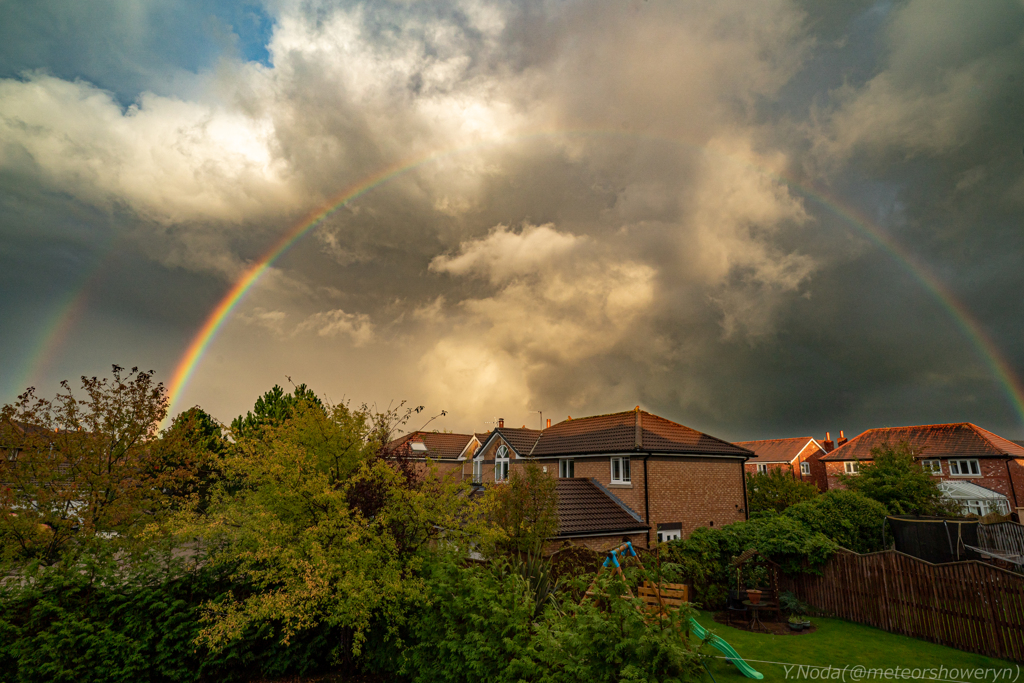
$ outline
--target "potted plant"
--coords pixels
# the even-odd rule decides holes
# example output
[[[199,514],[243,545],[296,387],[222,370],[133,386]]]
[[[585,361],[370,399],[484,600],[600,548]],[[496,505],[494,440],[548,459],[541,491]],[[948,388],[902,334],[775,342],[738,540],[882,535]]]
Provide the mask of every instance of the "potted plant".
[[[797,615],[793,615],[788,618],[788,624],[790,629],[794,631],[802,631],[810,623],[805,623],[802,617]]]
[[[747,588],[746,592],[748,599],[751,603],[758,604],[762,595],[762,591],[756,588],[748,589]]]

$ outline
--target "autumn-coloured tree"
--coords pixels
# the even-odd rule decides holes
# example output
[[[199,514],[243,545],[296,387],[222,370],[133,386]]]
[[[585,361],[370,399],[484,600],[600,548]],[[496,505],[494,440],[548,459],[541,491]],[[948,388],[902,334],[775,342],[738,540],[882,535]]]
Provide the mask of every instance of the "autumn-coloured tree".
[[[66,380],[54,399],[39,398],[31,388],[0,411],[0,446],[7,454],[0,464],[0,526],[6,554],[53,563],[74,539],[123,537],[163,508],[168,489],[181,474],[162,461],[153,446],[169,405],[164,385],[153,381],[153,373],[113,366],[112,378],[81,377],[82,395],[77,397]]]

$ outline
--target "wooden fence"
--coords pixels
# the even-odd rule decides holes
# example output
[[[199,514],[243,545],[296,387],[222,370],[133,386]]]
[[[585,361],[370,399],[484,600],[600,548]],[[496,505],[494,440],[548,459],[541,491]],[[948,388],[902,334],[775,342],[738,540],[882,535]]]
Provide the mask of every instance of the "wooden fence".
[[[966,561],[936,565],[893,550],[861,555],[841,549],[824,567],[822,576],[803,575],[782,577],[781,589],[792,591],[798,598],[826,614],[967,651],[1024,663],[1024,576],[977,561]]]

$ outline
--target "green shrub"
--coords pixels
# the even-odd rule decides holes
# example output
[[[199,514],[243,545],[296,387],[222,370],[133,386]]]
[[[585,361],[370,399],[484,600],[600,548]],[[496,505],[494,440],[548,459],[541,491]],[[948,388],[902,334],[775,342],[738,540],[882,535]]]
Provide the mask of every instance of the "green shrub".
[[[824,535],[787,516],[766,512],[745,521],[717,528],[700,528],[694,531],[688,539],[672,541],[668,544],[671,561],[681,566],[681,572],[694,587],[699,601],[708,609],[722,607],[729,590],[735,588],[736,578],[730,561],[747,549],[754,548],[779,563],[783,571],[789,573],[815,571],[829,559],[836,549],[836,544]]]
[[[259,676],[314,673],[334,664],[339,632],[328,629],[310,632],[284,646],[271,623],[253,631],[216,654],[194,644],[200,628],[201,606],[208,600],[222,600],[229,590],[246,591],[247,587],[230,583],[227,576],[209,571],[168,573],[151,567],[129,571],[116,565],[98,562],[91,565],[61,566],[26,574],[26,581],[0,588],[0,681],[23,683],[49,681],[75,683],[140,682],[243,681]]]
[[[781,512],[791,505],[812,499],[819,495],[818,489],[813,483],[805,482],[794,477],[792,471],[777,467],[764,474],[758,473],[747,475],[747,495],[749,509],[752,513],[766,511]]]
[[[887,511],[884,505],[853,491],[832,490],[812,500],[794,505],[786,509],[783,515],[798,522],[808,529],[822,534],[842,547],[855,552],[864,553],[882,550],[882,527]]]
[[[541,614],[535,614],[535,590],[521,574],[501,567],[461,566],[449,561],[441,561],[428,568],[428,593],[421,608],[411,615],[400,644],[394,640],[391,646],[402,654],[391,663],[376,658],[373,663],[375,672],[408,676],[415,682],[540,681],[551,683],[575,681],[671,681],[696,680],[699,676],[699,659],[690,642],[679,636],[691,612],[685,609],[675,612],[670,619],[647,621],[638,601],[621,600],[626,584],[603,579],[597,590],[609,596],[599,604],[590,598],[578,604],[565,593],[559,607],[547,604]],[[590,577],[580,577],[576,588],[583,589]]]

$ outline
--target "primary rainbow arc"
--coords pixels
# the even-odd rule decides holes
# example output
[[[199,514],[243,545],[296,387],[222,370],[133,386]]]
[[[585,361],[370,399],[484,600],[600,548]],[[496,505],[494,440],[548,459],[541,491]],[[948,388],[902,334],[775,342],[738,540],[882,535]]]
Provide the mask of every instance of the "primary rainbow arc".
[[[1020,421],[1024,426],[1024,389],[998,348],[962,303],[910,253],[864,215],[818,189],[809,187],[793,178],[705,147],[670,138],[655,137],[620,131],[592,130],[562,130],[537,132],[514,136],[518,140],[548,136],[597,135],[632,138],[645,138],[693,147],[705,153],[713,152],[755,168],[772,178],[794,188],[866,235],[916,278],[940,303],[974,347],[1002,387]],[[495,140],[478,142],[471,145],[425,154],[393,164],[347,187],[333,197],[321,208],[308,214],[285,233],[239,278],[211,312],[177,364],[169,386],[170,408],[174,408],[208,348],[232,312],[271,265],[307,232],[344,205],[368,191],[424,164],[449,156],[513,138],[505,137]]]

